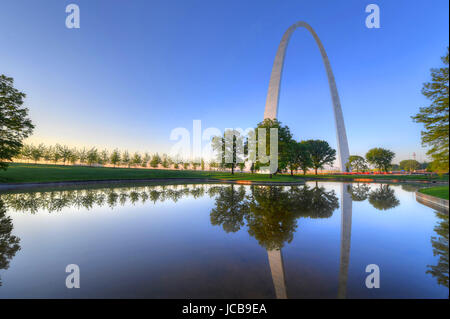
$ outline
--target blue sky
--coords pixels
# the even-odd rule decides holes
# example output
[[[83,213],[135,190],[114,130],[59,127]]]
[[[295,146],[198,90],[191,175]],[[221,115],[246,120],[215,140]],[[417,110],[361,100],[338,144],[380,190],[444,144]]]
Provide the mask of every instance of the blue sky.
[[[423,82],[430,80],[429,69],[441,65],[440,57],[445,53],[449,36],[448,1],[375,1],[371,0],[321,1],[236,1],[176,1],[48,0],[44,1],[0,0],[0,73],[14,77],[16,87],[27,93],[27,105],[37,129],[28,142],[58,143],[76,146],[94,146],[111,149],[116,147],[133,151],[167,152],[174,143],[169,138],[171,130],[177,127],[185,127],[192,131],[192,120],[201,120],[203,128],[251,127],[262,120],[270,74],[276,50],[284,31],[299,19],[308,22],[321,38],[331,62],[341,99],[351,154],[364,154],[370,148],[377,146],[389,148],[397,153],[396,161],[411,157],[416,151],[418,160],[425,160],[425,151],[420,144],[420,126],[409,118],[428,102],[420,93]],[[321,138],[336,147],[335,128],[327,80],[318,49],[311,35],[305,30],[300,29],[293,35],[287,52],[280,97],[279,120],[290,127],[296,139]],[[381,29],[367,29],[365,25],[365,6],[374,2],[380,6]],[[81,13],[81,29],[67,29],[65,7],[70,3],[78,3]]]

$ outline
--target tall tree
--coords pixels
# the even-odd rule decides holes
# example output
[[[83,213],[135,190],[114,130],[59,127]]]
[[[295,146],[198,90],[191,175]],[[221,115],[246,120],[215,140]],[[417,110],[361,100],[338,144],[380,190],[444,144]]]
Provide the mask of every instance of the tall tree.
[[[380,172],[383,171],[387,172],[389,170],[392,161],[395,156],[395,153],[389,150],[382,148],[371,148],[366,154],[366,160],[380,170]]]
[[[447,53],[442,59],[444,66],[440,68],[435,68],[431,69],[431,82],[425,83],[421,93],[431,100],[430,106],[425,107],[421,107],[419,113],[412,117],[415,122],[424,124],[425,129],[422,133],[422,145],[431,147],[427,153],[433,158],[432,168],[439,172],[449,172],[449,50],[447,47]]]
[[[326,141],[320,140],[309,140],[305,142],[308,146],[308,149],[311,156],[312,166],[315,171],[316,176],[319,168],[323,168],[326,164],[331,165],[335,161],[336,157],[336,151],[332,148],[329,145]]]
[[[23,106],[26,95],[13,87],[14,82],[13,78],[6,77],[3,73],[0,77],[0,169],[6,170],[8,166],[8,162],[12,160],[15,156],[19,155],[24,139],[31,135],[34,128],[34,126],[28,116],[28,108]]]

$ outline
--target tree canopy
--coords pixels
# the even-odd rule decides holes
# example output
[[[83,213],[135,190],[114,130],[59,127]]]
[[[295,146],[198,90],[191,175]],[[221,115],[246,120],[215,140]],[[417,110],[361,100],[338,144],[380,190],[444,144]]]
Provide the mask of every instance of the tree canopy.
[[[441,58],[444,66],[440,68],[435,68],[431,69],[431,81],[424,84],[422,92],[432,103],[426,107],[421,107],[419,113],[412,117],[415,122],[424,124],[425,130],[421,131],[422,137],[422,145],[431,147],[427,153],[433,158],[432,169],[442,172],[448,172],[449,168],[449,50],[447,47],[447,54]]]
[[[315,171],[316,176],[318,168],[323,168],[326,164],[332,165],[336,158],[336,151],[330,147],[326,141],[320,140],[310,140],[306,141],[308,148],[311,158],[312,166]]]
[[[383,171],[387,172],[389,170],[392,161],[395,156],[395,153],[389,150],[382,148],[371,148],[366,154],[366,158],[369,163],[373,165],[381,171]]]
[[[352,155],[348,157],[347,169],[352,171],[361,172],[368,169],[368,167],[366,161],[363,157],[356,155]]]
[[[414,160],[404,160],[399,163],[400,168],[407,171],[411,172],[416,170],[420,168],[421,166],[421,165],[418,161]]]
[[[13,87],[14,82],[13,78],[6,77],[3,73],[0,77],[0,169],[6,170],[8,166],[7,161],[11,161],[13,157],[18,155],[23,145],[23,140],[33,133],[34,126],[28,116],[28,108],[24,107],[24,99],[26,95]]]

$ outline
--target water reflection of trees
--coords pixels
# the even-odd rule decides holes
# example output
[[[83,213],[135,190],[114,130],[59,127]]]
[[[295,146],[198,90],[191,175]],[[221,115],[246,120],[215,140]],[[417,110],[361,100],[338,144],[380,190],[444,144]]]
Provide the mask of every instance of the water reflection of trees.
[[[396,198],[394,190],[390,186],[386,184],[384,185],[382,184],[377,188],[373,190],[366,184],[358,184],[356,185],[348,185],[347,189],[352,198],[353,201],[364,201],[368,198],[369,203],[375,208],[379,210],[388,210],[397,207],[401,202]]]
[[[19,244],[20,240],[18,237],[11,235],[13,228],[11,217],[6,217],[6,209],[2,200],[0,200],[0,270],[5,270],[9,268],[9,262],[15,255],[20,248]],[[2,285],[1,278],[0,279],[0,286]]]
[[[366,184],[359,184],[355,185],[348,185],[347,187],[349,194],[350,194],[353,201],[364,201],[368,198],[370,190],[370,187]]]
[[[17,211],[35,213],[39,210],[45,210],[49,212],[57,212],[69,207],[78,209],[82,208],[90,210],[96,206],[103,206],[107,205],[111,208],[118,206],[123,206],[129,203],[133,204],[151,202],[155,203],[169,200],[176,202],[184,197],[201,198],[206,192],[210,196],[214,196],[222,186],[208,185],[179,185],[161,186],[156,186],[127,187],[111,188],[94,189],[74,190],[60,190],[41,192],[15,193],[3,194],[0,197],[8,208]]]
[[[439,256],[439,259],[437,265],[428,265],[426,273],[434,276],[439,284],[449,288],[449,218],[448,214],[440,212],[436,212],[436,215],[440,220],[438,224],[434,229],[434,230],[438,236],[436,237],[432,236],[431,240],[433,251],[434,256]]]
[[[333,211],[339,207],[338,200],[333,191],[326,191],[321,187],[295,186],[290,187],[276,186],[251,186],[250,191],[247,195],[242,186],[237,188],[231,187],[220,190],[216,199],[215,208],[211,209],[211,224],[221,226],[227,232],[237,232],[246,222],[248,229],[248,233],[257,239],[260,245],[268,250],[281,249],[286,242],[291,242],[297,226],[297,219],[301,217],[318,218],[326,218],[331,217]]]
[[[370,192],[369,197],[369,201],[373,207],[379,210],[388,210],[392,208],[397,207],[401,202],[396,198],[394,190],[389,187],[389,185],[380,185],[380,187]]]

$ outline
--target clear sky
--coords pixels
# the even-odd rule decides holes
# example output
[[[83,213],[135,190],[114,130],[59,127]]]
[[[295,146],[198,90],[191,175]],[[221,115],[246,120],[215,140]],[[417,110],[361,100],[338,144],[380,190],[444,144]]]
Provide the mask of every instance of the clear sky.
[[[395,161],[410,158],[415,151],[419,160],[425,160],[425,152],[420,143],[421,124],[413,123],[410,117],[429,102],[421,95],[422,84],[430,79],[429,68],[441,66],[440,56],[445,54],[449,36],[448,0],[417,1],[333,0],[258,1],[252,0],[127,1],[111,0],[48,0],[42,1],[0,0],[0,72],[15,78],[15,86],[27,94],[26,103],[37,129],[28,142],[60,143],[75,146],[127,149],[131,151],[167,152],[174,143],[169,138],[171,130],[183,126],[192,131],[192,120],[201,120],[203,128],[251,127],[262,120],[270,74],[277,47],[285,30],[292,24],[300,20],[306,21],[314,28],[324,44],[334,72],[341,99],[351,154],[364,155],[369,148],[379,146],[388,148],[398,153]],[[296,139],[325,139],[336,148],[336,139],[331,100],[326,75],[318,49],[311,35],[305,29],[300,29],[293,35],[287,52],[280,97],[279,120],[290,127]],[[365,27],[366,7],[371,2],[380,6],[381,29],[369,29]],[[67,29],[65,7],[71,3],[79,4],[81,14],[81,29]]]

